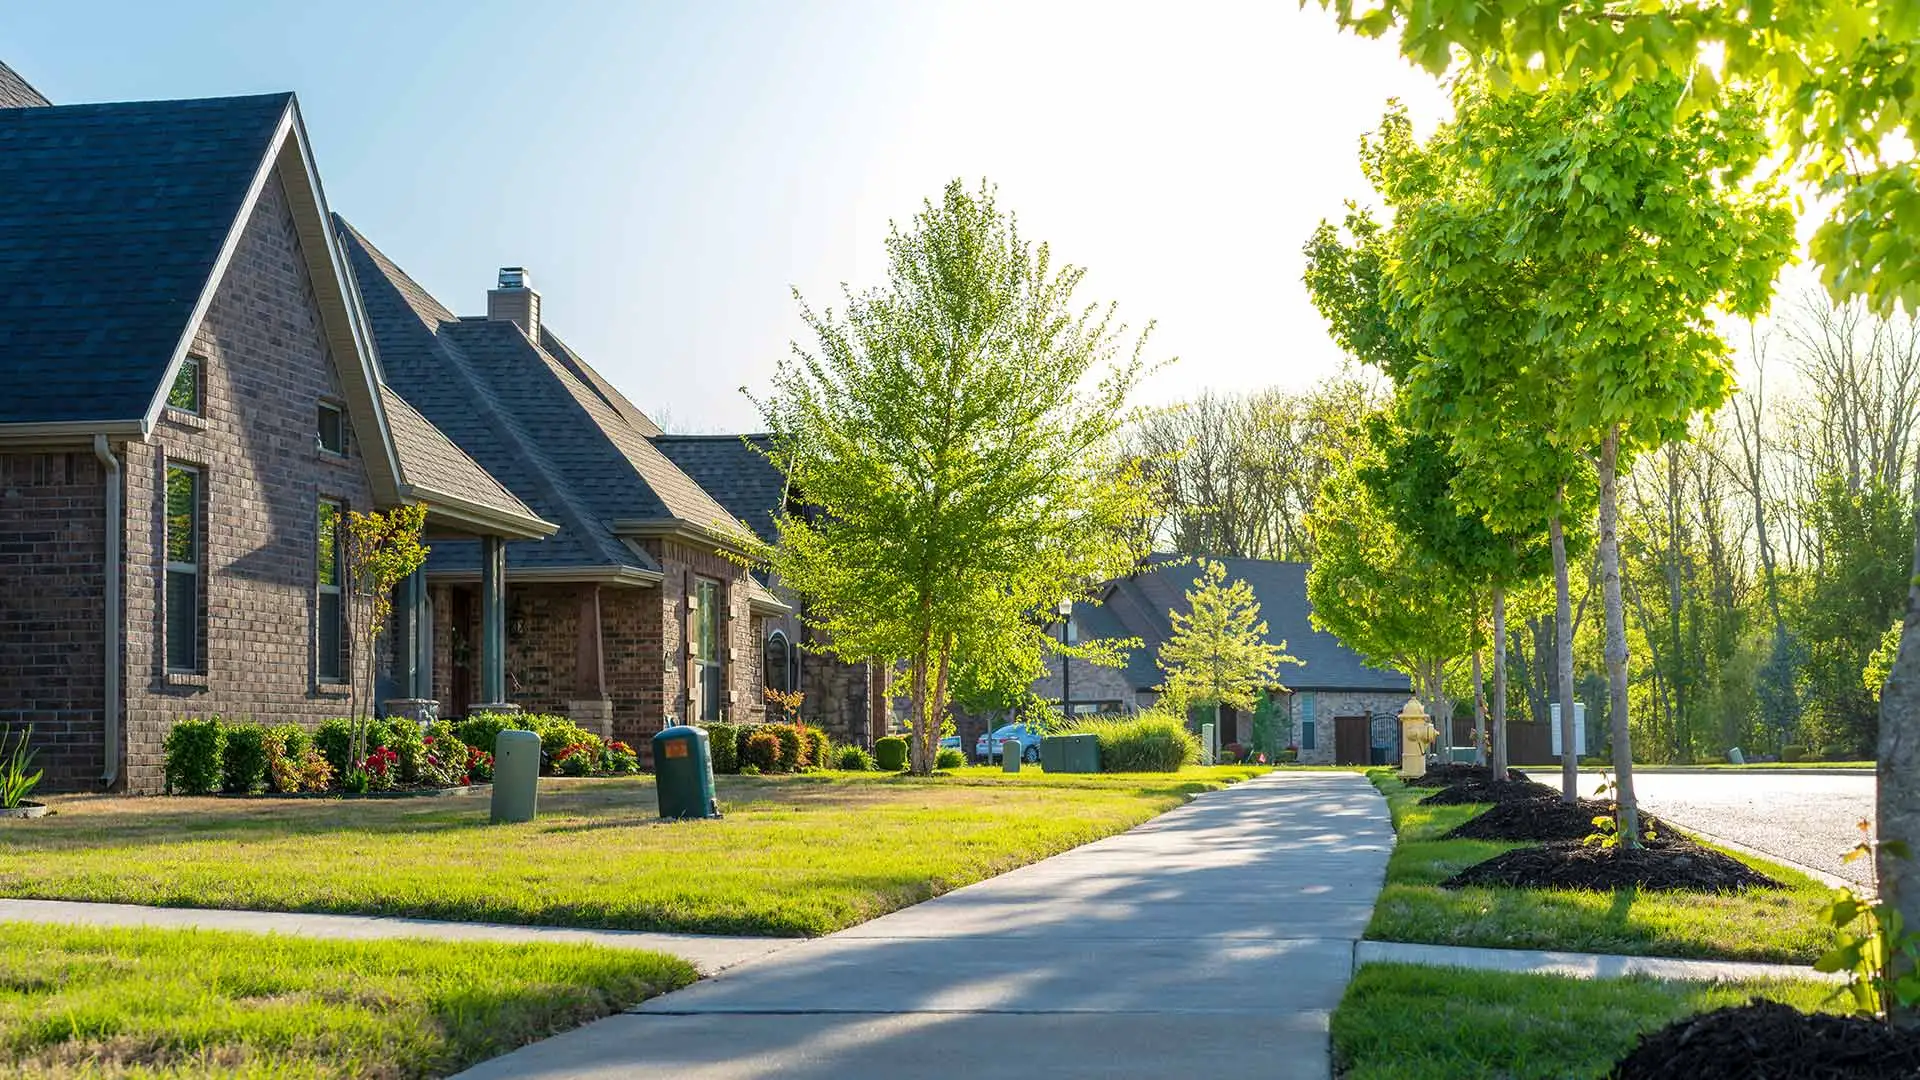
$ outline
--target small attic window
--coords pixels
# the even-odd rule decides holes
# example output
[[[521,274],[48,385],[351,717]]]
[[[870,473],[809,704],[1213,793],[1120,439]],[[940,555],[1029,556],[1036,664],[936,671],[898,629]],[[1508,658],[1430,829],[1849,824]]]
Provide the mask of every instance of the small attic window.
[[[319,450],[336,455],[345,455],[345,428],[343,412],[339,406],[323,402],[318,405],[317,416],[317,439]]]
[[[202,413],[202,358],[189,354],[183,359],[168,395],[167,404],[170,408],[197,415]]]

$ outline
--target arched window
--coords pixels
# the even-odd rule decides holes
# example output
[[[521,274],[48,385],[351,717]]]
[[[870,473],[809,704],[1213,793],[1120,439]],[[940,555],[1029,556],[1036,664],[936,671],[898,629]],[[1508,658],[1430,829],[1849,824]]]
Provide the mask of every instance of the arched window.
[[[776,630],[768,636],[764,651],[764,681],[767,688],[782,692],[792,690],[791,646],[784,631]]]

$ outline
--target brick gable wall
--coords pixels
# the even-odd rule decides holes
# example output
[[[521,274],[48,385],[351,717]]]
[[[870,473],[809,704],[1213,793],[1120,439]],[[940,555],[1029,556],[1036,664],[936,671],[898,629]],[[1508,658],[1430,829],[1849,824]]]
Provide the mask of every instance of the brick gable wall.
[[[45,791],[76,790],[97,786],[104,766],[104,610],[105,502],[103,466],[89,450],[0,453],[0,728],[23,732],[29,725]]]
[[[162,740],[178,718],[213,714],[310,725],[349,710],[344,686],[317,686],[314,676],[315,585],[318,499],[326,497],[363,511],[372,505],[367,474],[350,433],[347,459],[322,454],[316,446],[316,410],[321,399],[340,400],[340,390],[283,190],[274,177],[263,191],[194,342],[194,350],[204,357],[204,425],[164,418],[149,441],[126,446],[126,779],[131,791],[153,791],[161,785]],[[169,460],[202,467],[205,532],[202,574],[206,611],[203,676],[182,678],[166,674],[164,635],[164,481]],[[366,658],[350,645],[352,677],[364,678]]]

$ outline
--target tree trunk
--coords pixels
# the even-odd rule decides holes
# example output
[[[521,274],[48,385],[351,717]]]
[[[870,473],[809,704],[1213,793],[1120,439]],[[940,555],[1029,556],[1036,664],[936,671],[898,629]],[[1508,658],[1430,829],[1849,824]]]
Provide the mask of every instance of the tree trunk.
[[[910,772],[917,776],[930,775],[931,763],[924,751],[924,734],[927,723],[928,693],[928,669],[929,657],[926,649],[922,648],[911,660],[911,672],[912,730],[910,734]]]
[[[1560,709],[1562,796],[1564,802],[1572,805],[1578,798],[1578,766],[1572,647],[1572,611],[1567,554],[1562,520],[1557,510],[1549,522],[1556,595],[1554,678]],[[1564,485],[1560,491],[1560,499],[1564,502]]]
[[[1686,694],[1689,679],[1682,621],[1684,599],[1681,570],[1681,538],[1679,453],[1677,445],[1670,445],[1667,451],[1668,463],[1667,510],[1669,534],[1667,575],[1668,581],[1669,631],[1672,642],[1670,661],[1673,706],[1672,731],[1677,760],[1685,765],[1693,762],[1693,738],[1688,710],[1691,706]]]
[[[1640,845],[1637,810],[1633,791],[1628,702],[1628,653],[1620,575],[1617,524],[1617,475],[1619,432],[1618,425],[1609,428],[1602,445],[1599,466],[1599,553],[1601,562],[1606,640],[1605,655],[1610,693],[1609,711],[1615,773],[1618,835],[1621,843],[1633,848]]]
[[[1486,699],[1483,686],[1481,654],[1477,645],[1472,652],[1472,687],[1475,700],[1475,763],[1479,765],[1487,765],[1486,747],[1487,743],[1487,716]]]
[[[1509,767],[1506,724],[1507,704],[1507,655],[1505,596],[1504,586],[1495,585],[1492,590],[1493,646],[1492,754],[1494,775],[1499,778],[1505,778]]]
[[[1920,846],[1920,633],[1911,632],[1920,620],[1920,531],[1917,531],[1913,569],[1902,635],[1896,657],[1881,696],[1877,773],[1877,842],[1901,841],[1911,846]],[[1875,860],[1880,899],[1894,906],[1908,928],[1920,927],[1920,857],[1901,858],[1884,852]],[[1904,1027],[1920,1026],[1920,1009],[1897,1010],[1889,1003],[1890,1018]],[[1920,523],[1920,467],[1915,472],[1916,521]],[[1894,975],[1906,974],[1909,962],[1896,952]]]

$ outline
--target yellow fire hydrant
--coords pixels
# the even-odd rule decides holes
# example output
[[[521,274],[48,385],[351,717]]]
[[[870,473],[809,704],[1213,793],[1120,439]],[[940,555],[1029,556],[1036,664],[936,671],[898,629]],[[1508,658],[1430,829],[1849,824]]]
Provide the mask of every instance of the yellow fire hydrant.
[[[1417,699],[1410,698],[1399,714],[1403,739],[1401,772],[1404,777],[1413,778],[1424,776],[1426,771],[1426,756],[1428,749],[1438,738],[1438,731],[1430,721],[1426,712]]]

